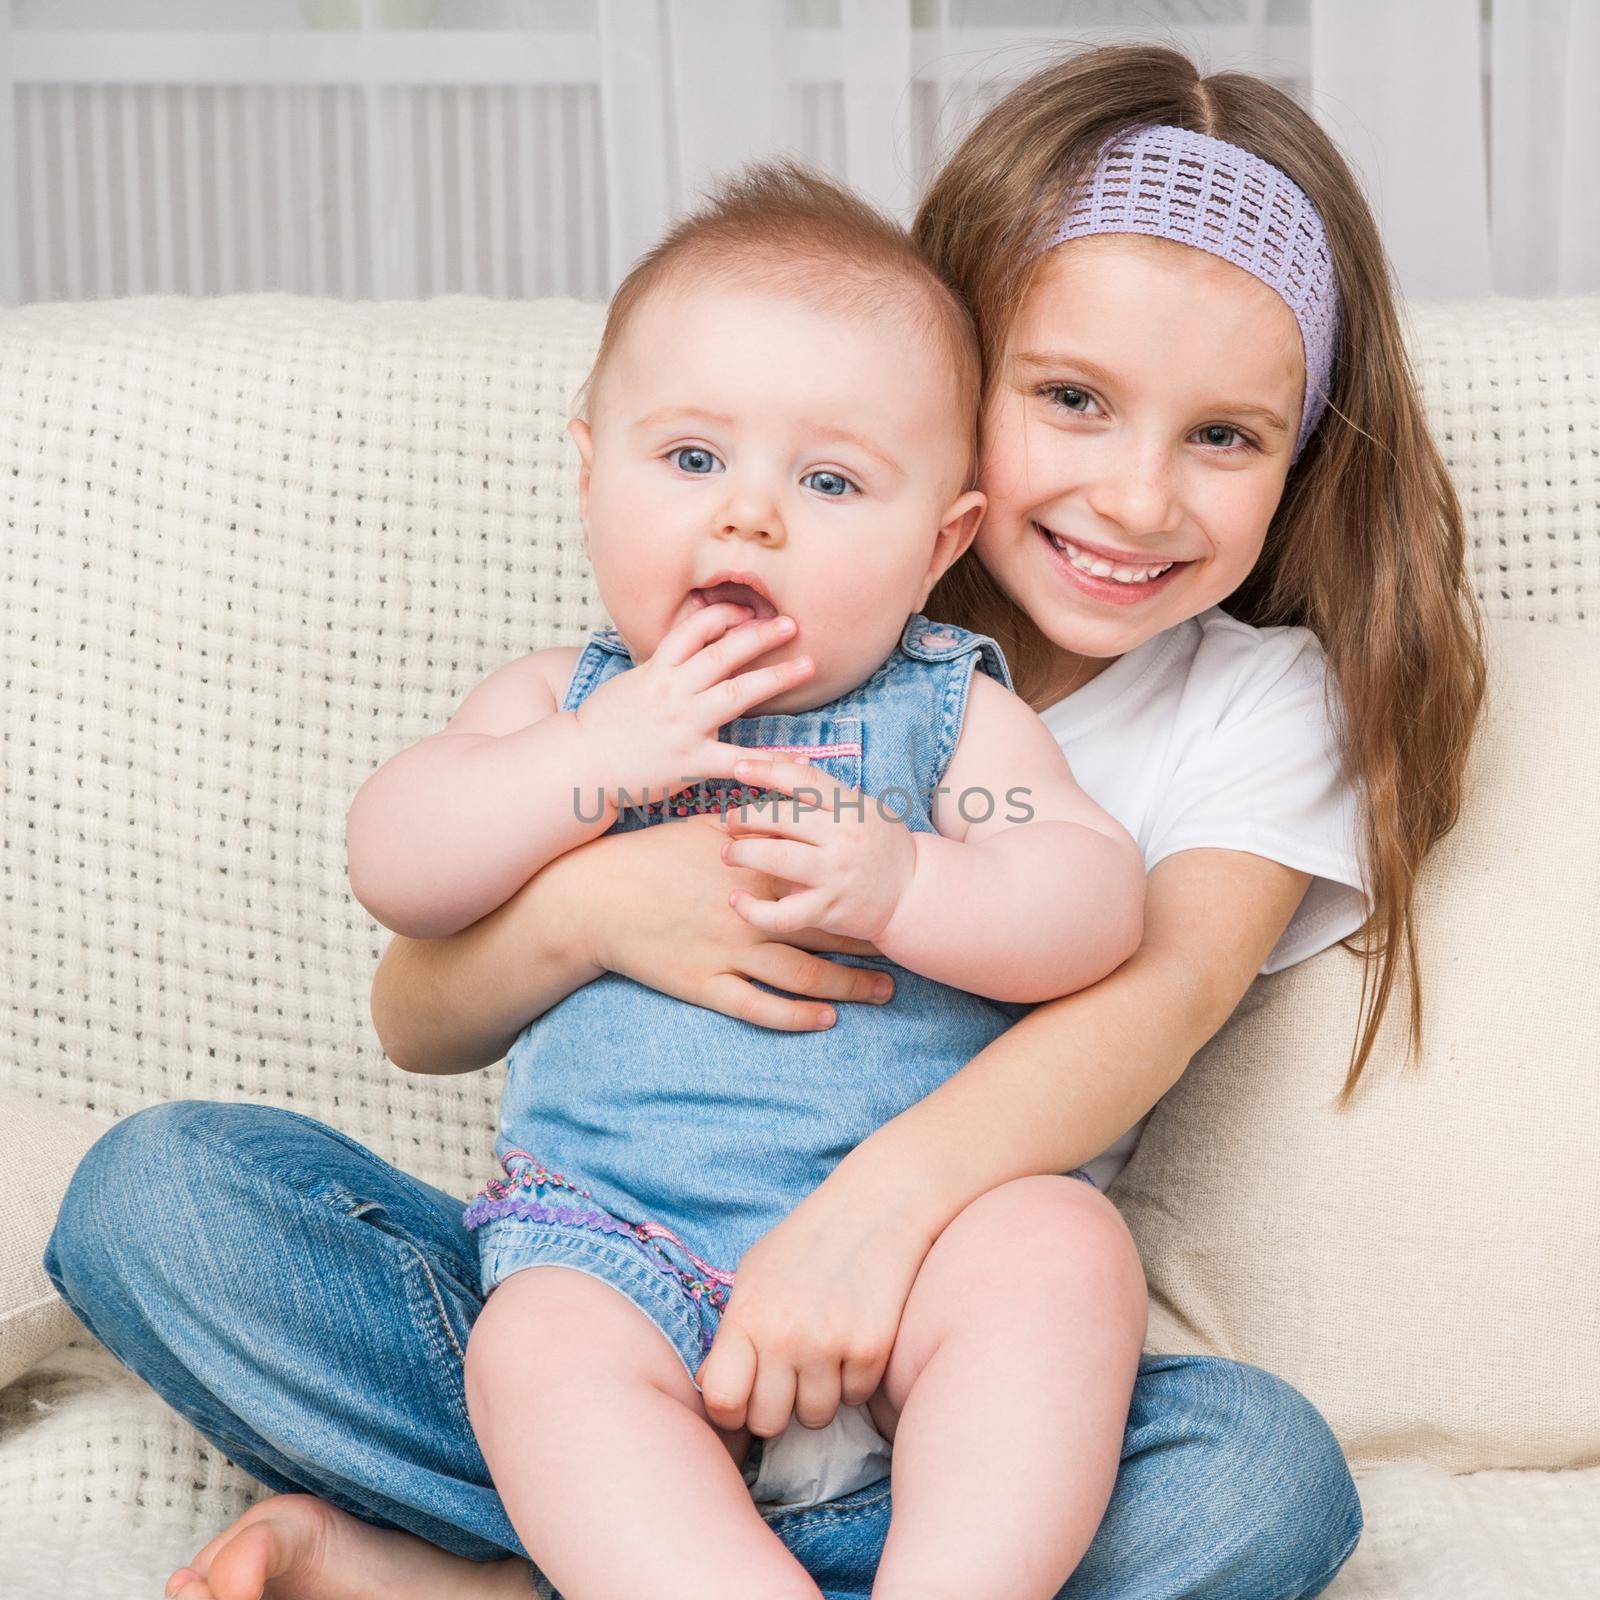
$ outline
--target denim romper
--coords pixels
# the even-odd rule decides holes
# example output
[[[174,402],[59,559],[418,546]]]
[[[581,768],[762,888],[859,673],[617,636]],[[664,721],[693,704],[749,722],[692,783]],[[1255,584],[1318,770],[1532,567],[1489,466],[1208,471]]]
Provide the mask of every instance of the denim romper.
[[[892,973],[896,989],[889,1002],[839,1004],[831,1029],[794,1032],[770,1029],[680,1000],[613,972],[604,972],[527,1025],[509,1051],[495,1153],[502,1172],[471,1201],[462,1220],[477,1233],[483,1294],[520,1267],[555,1264],[586,1272],[622,1292],[664,1332],[693,1378],[712,1342],[741,1256],[823,1181],[853,1147],[960,1069],[1033,1005],[989,1000],[914,973],[886,958],[838,954],[828,959]],[[798,754],[919,832],[934,832],[929,806],[959,739],[974,665],[1011,687],[1009,668],[992,637],[911,615],[889,657],[856,689],[813,710],[739,718],[718,729],[721,741],[782,754]],[[719,777],[620,813],[609,834],[729,806],[767,791]],[[574,711],[600,684],[635,665],[618,632],[610,627],[590,634],[560,707]],[[977,819],[988,802],[974,794],[965,813]],[[597,812],[598,795],[578,795],[582,810]],[[992,801],[1002,815],[1010,805],[1002,791]]]

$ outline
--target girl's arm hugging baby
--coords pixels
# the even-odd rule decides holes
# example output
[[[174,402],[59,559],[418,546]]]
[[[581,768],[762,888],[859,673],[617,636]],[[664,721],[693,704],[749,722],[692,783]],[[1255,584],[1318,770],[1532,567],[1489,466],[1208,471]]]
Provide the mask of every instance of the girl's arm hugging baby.
[[[447,937],[499,908],[549,861],[606,830],[617,816],[620,795],[675,794],[696,777],[738,776],[775,792],[766,803],[724,813],[727,861],[771,871],[799,888],[776,902],[736,895],[735,910],[769,933],[812,928],[868,940],[909,970],[997,999],[1038,1002],[1084,987],[1112,971],[1138,947],[1142,933],[1143,869],[1134,840],[1078,787],[1054,737],[1022,700],[983,672],[973,671],[962,733],[934,802],[934,834],[912,832],[891,808],[795,761],[752,760],[750,750],[717,740],[718,728],[792,684],[790,663],[728,675],[794,627],[784,616],[746,622],[749,608],[723,601],[695,611],[670,630],[651,659],[601,685],[575,713],[557,709],[576,654],[570,647],[538,651],[499,668],[473,690],[444,729],[394,756],[362,785],[349,812],[347,842],[352,891],[376,921],[411,938]]]

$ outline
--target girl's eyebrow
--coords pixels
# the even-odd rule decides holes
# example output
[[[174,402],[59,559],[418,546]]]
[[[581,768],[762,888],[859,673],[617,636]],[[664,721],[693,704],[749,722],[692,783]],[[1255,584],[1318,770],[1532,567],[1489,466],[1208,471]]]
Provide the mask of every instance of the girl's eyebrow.
[[[1290,431],[1287,423],[1275,412],[1266,407],[1248,403],[1225,403],[1216,408],[1220,414],[1230,416],[1236,415],[1254,418],[1268,430],[1286,434]]]
[[[1046,352],[1024,351],[1015,355],[1014,360],[1017,365],[1046,369],[1052,368],[1071,367],[1101,383],[1112,383],[1116,381],[1113,374],[1088,359],[1065,352]]]
[[[1045,352],[1023,351],[1014,356],[1015,365],[1046,370],[1071,369],[1096,382],[1113,386],[1117,380],[1113,374],[1090,360],[1064,352]],[[1221,414],[1254,418],[1267,428],[1280,433],[1289,433],[1289,426],[1278,413],[1263,405],[1247,402],[1215,402],[1207,409],[1214,409]]]

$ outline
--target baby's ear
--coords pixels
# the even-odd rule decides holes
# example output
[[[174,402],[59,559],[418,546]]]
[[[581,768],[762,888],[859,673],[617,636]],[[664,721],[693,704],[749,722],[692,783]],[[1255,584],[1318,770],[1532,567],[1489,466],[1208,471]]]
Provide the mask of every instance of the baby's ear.
[[[924,586],[917,608],[921,609],[939,578],[960,559],[973,541],[986,509],[986,496],[978,490],[964,492],[944,513],[929,564]]]
[[[583,418],[574,418],[569,421],[566,430],[579,452],[581,461],[578,483],[579,513],[583,526],[584,545],[587,553],[589,540],[588,531],[588,500],[593,458],[593,445],[592,434],[589,424]]]

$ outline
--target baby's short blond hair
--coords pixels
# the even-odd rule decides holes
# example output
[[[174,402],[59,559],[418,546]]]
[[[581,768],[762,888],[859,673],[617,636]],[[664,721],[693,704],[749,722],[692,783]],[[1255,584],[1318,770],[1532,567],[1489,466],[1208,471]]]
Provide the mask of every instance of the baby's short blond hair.
[[[614,293],[593,366],[575,398],[575,416],[587,419],[602,376],[632,316],[651,293],[679,286],[721,283],[796,296],[827,310],[866,319],[895,318],[927,337],[950,366],[954,394],[966,424],[968,448],[960,489],[975,487],[978,450],[978,413],[982,382],[980,350],[975,325],[961,297],[915,247],[907,231],[851,190],[797,161],[786,158],[751,164],[715,185],[700,206],[675,224],[632,268]]]

